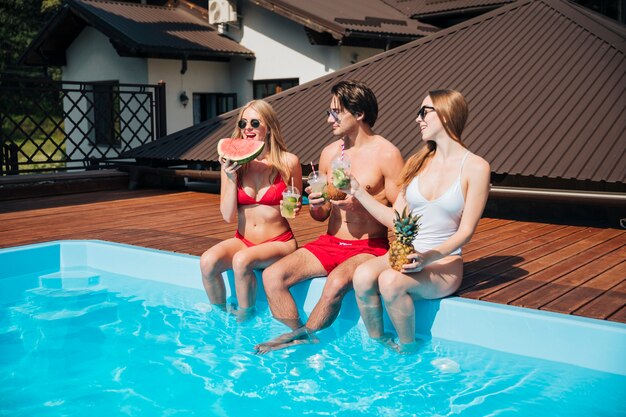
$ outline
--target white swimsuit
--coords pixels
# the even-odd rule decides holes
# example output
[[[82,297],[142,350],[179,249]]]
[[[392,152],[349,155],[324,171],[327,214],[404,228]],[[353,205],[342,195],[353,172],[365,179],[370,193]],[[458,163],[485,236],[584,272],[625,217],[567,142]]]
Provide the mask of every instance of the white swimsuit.
[[[419,189],[419,175],[414,178],[406,189],[406,200],[413,215],[422,215],[420,222],[421,225],[417,237],[412,244],[418,252],[424,252],[435,248],[451,237],[458,229],[460,223],[465,201],[463,196],[461,184],[461,174],[464,163],[470,152],[468,150],[462,160],[458,177],[446,192],[437,199],[430,201],[423,197]],[[454,251],[449,255],[461,255],[461,247]]]

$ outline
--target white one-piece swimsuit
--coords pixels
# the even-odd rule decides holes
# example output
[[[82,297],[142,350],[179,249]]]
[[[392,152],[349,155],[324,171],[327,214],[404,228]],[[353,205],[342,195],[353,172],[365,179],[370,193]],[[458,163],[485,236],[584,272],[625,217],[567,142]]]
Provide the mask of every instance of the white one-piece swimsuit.
[[[437,199],[430,201],[423,197],[419,189],[419,175],[414,178],[406,189],[406,199],[409,209],[413,215],[421,215],[419,233],[413,243],[414,249],[421,253],[435,248],[451,237],[458,230],[465,203],[461,185],[461,172],[466,159],[470,152],[468,150],[462,160],[458,177],[446,192]],[[461,248],[458,248],[449,255],[461,255]]]

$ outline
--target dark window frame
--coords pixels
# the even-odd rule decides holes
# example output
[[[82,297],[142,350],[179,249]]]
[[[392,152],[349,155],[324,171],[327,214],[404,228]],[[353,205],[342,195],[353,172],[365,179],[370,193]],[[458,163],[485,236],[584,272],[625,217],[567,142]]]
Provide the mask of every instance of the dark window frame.
[[[193,116],[193,124],[195,125],[237,108],[237,93],[231,93],[199,92],[193,92],[192,96]]]
[[[262,99],[281,92],[291,88],[299,85],[299,78],[282,78],[280,79],[273,79],[257,80],[253,80],[253,99]]]
[[[91,82],[93,105],[91,113],[91,121],[93,124],[93,134],[89,136],[91,143],[96,146],[101,146],[114,147],[118,148],[122,145],[119,133],[121,128],[120,111],[120,97],[119,80],[105,80],[107,81]]]

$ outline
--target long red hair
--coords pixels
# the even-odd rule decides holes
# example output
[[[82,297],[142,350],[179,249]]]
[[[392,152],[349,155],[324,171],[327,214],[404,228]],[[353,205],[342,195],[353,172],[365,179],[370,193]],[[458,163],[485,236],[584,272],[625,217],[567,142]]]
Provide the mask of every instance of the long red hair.
[[[466,123],[468,115],[468,106],[466,100],[460,92],[453,90],[447,90],[443,89],[430,91],[428,94],[432,101],[437,114],[447,134],[455,141],[465,148],[468,147],[462,142],[461,135]],[[426,145],[408,159],[400,174],[399,185],[403,189],[407,187],[410,183],[426,166],[428,162],[435,154],[437,149],[436,142],[432,141],[427,141]]]

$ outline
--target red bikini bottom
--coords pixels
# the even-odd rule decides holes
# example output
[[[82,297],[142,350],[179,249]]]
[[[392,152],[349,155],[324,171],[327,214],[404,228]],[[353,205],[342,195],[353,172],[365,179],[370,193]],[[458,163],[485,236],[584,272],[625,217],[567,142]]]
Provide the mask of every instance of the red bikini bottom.
[[[278,241],[282,242],[286,242],[294,238],[294,234],[291,230],[287,230],[287,231],[273,238],[258,243],[254,243],[248,240],[242,235],[237,231],[236,232],[234,237],[242,241],[247,247],[251,247],[259,245],[265,243]]]

